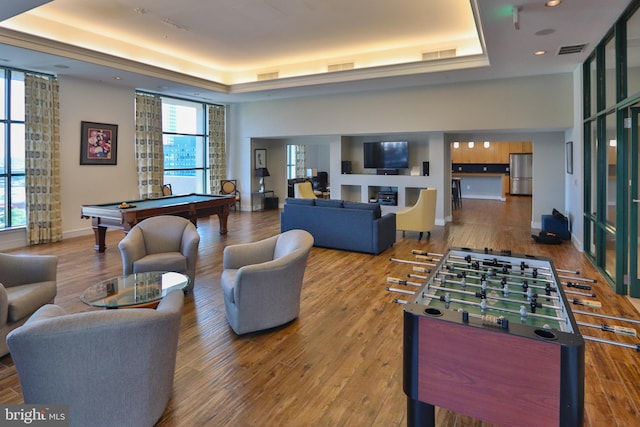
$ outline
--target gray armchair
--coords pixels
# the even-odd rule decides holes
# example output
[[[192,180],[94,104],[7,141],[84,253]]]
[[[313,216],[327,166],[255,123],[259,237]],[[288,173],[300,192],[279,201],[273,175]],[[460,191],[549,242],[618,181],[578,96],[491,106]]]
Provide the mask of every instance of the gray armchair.
[[[171,291],[160,303],[156,309],[129,309],[96,311],[68,314],[59,306],[47,305],[38,310],[25,324],[10,333],[7,340],[17,372],[26,404],[68,404],[70,426],[153,426],[163,414],[172,392],[179,332],[184,296],[181,291]]]
[[[300,300],[303,278],[309,253],[313,244],[313,236],[304,230],[292,230],[257,242],[227,246],[223,253],[223,270],[221,278],[227,320],[237,335],[271,328],[282,325],[298,317],[300,309]]]
[[[7,334],[22,324],[37,310],[45,304],[53,303],[57,292],[57,287],[56,283],[58,258],[52,255],[16,255],[0,253],[0,357],[9,352],[6,341]]]
[[[157,216],[148,218],[135,225],[121,241],[118,246],[121,252],[123,267],[123,274],[128,274],[153,271],[172,271],[186,274],[190,277],[191,281],[185,292],[193,289],[195,277],[197,254],[200,237],[194,225],[187,219],[176,216]]]

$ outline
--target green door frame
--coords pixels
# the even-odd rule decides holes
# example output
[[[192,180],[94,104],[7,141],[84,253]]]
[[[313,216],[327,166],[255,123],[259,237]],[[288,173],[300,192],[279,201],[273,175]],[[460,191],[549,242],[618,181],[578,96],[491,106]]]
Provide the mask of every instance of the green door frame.
[[[638,214],[640,202],[640,196],[638,192],[638,182],[639,176],[638,169],[639,165],[640,121],[640,107],[630,107],[630,116],[631,122],[629,151],[630,157],[630,196],[631,201],[629,209],[629,295],[633,297],[640,297],[640,278],[638,274],[638,245],[639,241],[638,228]]]

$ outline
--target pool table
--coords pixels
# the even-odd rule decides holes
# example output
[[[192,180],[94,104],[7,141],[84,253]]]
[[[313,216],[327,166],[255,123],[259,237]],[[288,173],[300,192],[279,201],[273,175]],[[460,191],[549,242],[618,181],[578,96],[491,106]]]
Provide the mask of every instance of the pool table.
[[[153,199],[126,201],[128,207],[123,208],[121,202],[81,206],[81,218],[91,218],[95,237],[95,251],[104,252],[106,248],[105,243],[106,228],[121,228],[126,233],[137,223],[149,217],[163,215],[177,215],[188,219],[195,225],[198,217],[206,217],[215,214],[219,217],[220,234],[227,234],[227,220],[229,212],[229,207],[235,205],[235,195],[207,195],[194,193],[190,194],[169,196]]]

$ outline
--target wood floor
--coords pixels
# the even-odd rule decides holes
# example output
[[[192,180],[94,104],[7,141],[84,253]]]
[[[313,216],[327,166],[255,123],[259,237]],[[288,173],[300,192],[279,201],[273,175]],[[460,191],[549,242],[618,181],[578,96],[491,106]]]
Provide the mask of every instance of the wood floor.
[[[305,275],[300,318],[285,327],[276,330],[237,337],[226,323],[220,282],[222,250],[226,245],[256,240],[279,233],[279,211],[230,213],[228,235],[219,236],[217,217],[199,222],[200,244],[195,290],[185,301],[172,398],[158,426],[406,426],[406,402],[402,387],[402,364],[403,306],[391,302],[397,296],[386,291],[386,276],[402,276],[409,272],[405,264],[390,262],[389,257],[411,259],[412,248],[443,254],[449,247],[509,249],[516,253],[551,256],[557,268],[581,271],[583,277],[598,279],[594,289],[603,305],[601,313],[638,319],[639,315],[627,299],[612,292],[582,254],[570,244],[554,245],[535,244],[530,235],[530,197],[513,197],[507,202],[463,199],[463,208],[455,211],[453,221],[431,233],[431,238],[417,242],[417,234],[408,233],[404,239],[399,232],[396,246],[377,256],[317,248],[312,249]],[[587,341],[586,345],[585,376],[585,425],[595,427],[640,425],[640,354],[631,349]],[[20,249],[10,252],[56,254],[60,257],[57,303],[70,312],[90,310],[78,300],[80,292],[92,283],[121,273],[121,262],[116,243],[123,237],[120,231],[107,232],[107,251],[102,254],[94,252],[92,236],[70,239],[60,243]],[[0,403],[22,403],[18,379],[10,356],[0,357]],[[437,408],[437,421],[440,426],[484,426],[488,424]],[[637,338],[613,336],[596,328],[581,327],[582,334],[636,344]],[[599,324],[602,320],[582,315],[578,320]],[[535,417],[535,409],[522,416]],[[522,383],[522,392],[527,393],[527,385]]]

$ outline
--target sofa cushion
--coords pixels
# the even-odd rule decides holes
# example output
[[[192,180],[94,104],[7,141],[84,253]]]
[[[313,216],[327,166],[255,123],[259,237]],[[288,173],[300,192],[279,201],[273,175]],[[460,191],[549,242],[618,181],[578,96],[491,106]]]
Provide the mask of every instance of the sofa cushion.
[[[315,204],[316,199],[311,199],[291,198],[287,198],[286,201],[287,204],[314,206]]]
[[[153,271],[173,271],[183,273],[187,271],[187,258],[179,252],[166,252],[164,253],[160,253],[148,255],[134,262],[133,267],[133,272],[137,273]]]
[[[342,208],[343,206],[343,202],[342,200],[332,199],[316,199],[315,201],[315,205],[319,207],[323,207]]]
[[[374,212],[374,219],[381,218],[381,206],[377,203],[365,203],[345,201],[343,203],[343,207],[347,209],[353,209],[370,210]]]
[[[226,269],[222,271],[221,282],[221,286],[223,291],[223,295],[225,300],[231,303],[235,303],[235,289],[236,277],[238,273],[238,269]]]
[[[8,304],[7,323],[14,323],[29,316],[33,313],[40,307],[48,303],[52,303],[56,295],[57,288],[55,280],[33,284],[22,285],[7,287],[6,289]]]

